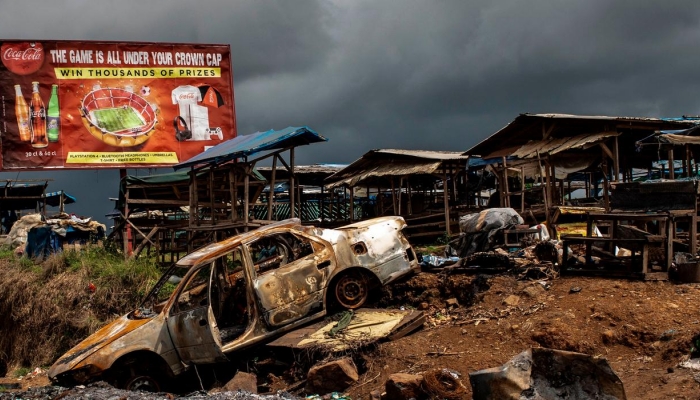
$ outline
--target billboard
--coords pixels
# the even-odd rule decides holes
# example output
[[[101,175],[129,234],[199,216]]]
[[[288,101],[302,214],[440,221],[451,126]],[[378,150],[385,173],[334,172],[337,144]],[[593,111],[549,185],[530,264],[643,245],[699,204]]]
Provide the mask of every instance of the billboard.
[[[133,168],[169,166],[188,159],[210,147],[236,136],[236,126],[230,53],[230,46],[224,45],[64,41],[14,41],[0,41],[0,94],[3,123],[0,127],[2,170],[53,168],[59,169],[104,168]]]

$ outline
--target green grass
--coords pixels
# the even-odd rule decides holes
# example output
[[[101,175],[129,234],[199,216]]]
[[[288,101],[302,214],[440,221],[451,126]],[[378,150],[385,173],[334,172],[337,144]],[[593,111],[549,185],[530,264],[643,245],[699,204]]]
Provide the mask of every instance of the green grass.
[[[140,115],[131,107],[124,108],[114,108],[98,109],[93,111],[98,126],[103,129],[112,132],[137,128],[143,126],[144,122]]]
[[[21,368],[17,368],[13,373],[13,375],[17,378],[19,378],[25,376],[30,372],[30,368],[24,367],[19,367]]]

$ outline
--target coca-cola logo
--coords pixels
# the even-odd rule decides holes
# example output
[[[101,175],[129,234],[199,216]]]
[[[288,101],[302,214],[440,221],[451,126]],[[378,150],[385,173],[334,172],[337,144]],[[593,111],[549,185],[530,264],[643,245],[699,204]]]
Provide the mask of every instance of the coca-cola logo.
[[[44,60],[44,50],[42,44],[35,42],[7,42],[0,45],[0,58],[3,64],[12,72],[19,75],[28,75],[37,71],[42,67]]]
[[[194,99],[195,97],[196,96],[192,93],[184,93],[179,95],[179,99],[183,100],[186,99]]]

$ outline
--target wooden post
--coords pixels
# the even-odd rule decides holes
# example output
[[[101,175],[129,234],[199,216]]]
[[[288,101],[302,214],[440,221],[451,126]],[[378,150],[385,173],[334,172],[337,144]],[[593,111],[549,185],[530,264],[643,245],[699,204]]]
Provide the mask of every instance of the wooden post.
[[[324,195],[325,195],[324,191],[325,187],[321,184],[321,195],[319,201],[319,218],[321,221],[322,224],[324,220]]]
[[[216,224],[215,205],[214,180],[214,170],[215,169],[211,168],[208,175],[208,184],[210,200],[210,206],[211,222],[212,226]]]
[[[690,159],[690,151],[689,146],[687,143],[685,146],[685,162],[683,168],[683,172],[686,177],[690,177],[692,169]]]
[[[237,208],[238,192],[238,171],[240,171],[240,168],[236,168],[235,170],[233,169],[233,188],[232,211],[232,216],[233,220],[237,220],[238,218]]]
[[[234,179],[235,174],[233,166],[230,166],[228,171],[229,193],[230,202],[231,206],[230,213],[231,222],[235,221],[236,198],[235,193],[236,195]]]
[[[278,156],[276,153],[273,157],[273,161],[271,175],[271,180],[269,184],[270,190],[269,189],[268,201],[267,214],[268,220],[272,221],[277,219],[276,216],[273,219],[273,209],[274,209],[273,205],[275,201],[275,195],[274,191],[276,175],[277,158]]]
[[[129,189],[125,182],[126,191],[125,193],[124,226],[124,233],[123,237],[124,247],[124,251],[125,257],[130,257],[133,251],[132,242],[132,234],[131,227],[128,220],[129,214]],[[120,171],[120,180],[125,180],[126,176],[127,176],[126,169],[122,168]]]
[[[244,186],[243,212],[244,213],[243,217],[244,223],[244,230],[246,233],[249,229],[249,193],[250,187],[249,189],[250,171],[251,167],[252,166],[248,165],[245,167]]]
[[[329,212],[329,218],[331,222],[335,222],[337,220],[336,219],[333,213],[333,206],[335,198],[335,187],[334,187],[330,189],[330,193]]]
[[[551,225],[550,207],[552,207],[552,201],[551,175],[551,170],[548,162],[545,162],[545,193],[546,191],[545,200],[545,222],[550,235],[550,237],[554,237],[554,231]]]
[[[521,167],[520,175],[521,181],[521,214],[524,213],[525,207],[525,182],[524,167]]]
[[[510,197],[508,177],[508,169],[507,165],[506,158],[505,156],[502,157],[503,169],[503,178],[504,188],[503,192],[504,200],[502,203],[505,207],[511,207],[510,202]]]
[[[407,207],[408,215],[412,215],[413,214],[412,205],[412,190],[409,177],[406,179],[407,189]]]
[[[613,145],[614,143],[614,150],[613,167],[615,176],[613,180],[616,183],[619,179],[620,168],[619,167],[619,148],[618,137],[616,136],[615,135]]]
[[[675,167],[674,160],[673,147],[667,152],[668,156],[669,174],[669,179],[675,179]]]
[[[397,212],[396,196],[395,187],[394,178],[392,175],[391,180],[392,200],[393,210],[394,216],[399,215]]]
[[[350,192],[349,197],[349,213],[348,220],[352,222],[354,219],[354,186],[350,186],[349,189]]]
[[[402,193],[404,181],[404,177],[403,176],[399,178],[398,199],[398,215],[401,215],[403,211],[402,204]]]
[[[295,218],[295,192],[294,187],[295,183],[294,170],[294,162],[295,164],[294,155],[294,148],[290,148],[290,161],[289,166],[290,172],[289,170],[290,175],[289,182],[289,194],[290,214],[290,218]]]
[[[607,175],[608,173],[608,165],[606,160],[604,158],[602,167],[603,173],[603,191],[604,203],[606,212],[610,212],[610,203],[608,191],[609,189],[609,183]]]
[[[63,191],[60,191],[59,194],[60,195],[59,200],[59,211],[60,213],[64,213],[64,195]]]
[[[443,167],[443,197],[445,217],[446,227],[446,232],[448,236],[451,235],[450,219],[449,206],[449,199],[447,195],[447,172]]]
[[[192,168],[192,177],[193,185],[192,183],[193,191],[193,195],[190,201],[190,211],[194,210],[194,217],[196,225],[199,226],[200,224],[200,219],[198,213],[198,186],[196,173],[194,172],[194,168]]]

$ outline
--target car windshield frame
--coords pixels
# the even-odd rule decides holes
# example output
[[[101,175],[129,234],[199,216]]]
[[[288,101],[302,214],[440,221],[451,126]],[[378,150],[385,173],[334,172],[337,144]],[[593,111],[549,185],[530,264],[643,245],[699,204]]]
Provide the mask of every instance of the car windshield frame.
[[[161,276],[148,293],[142,300],[137,308],[137,313],[134,314],[134,318],[148,318],[158,314],[161,310],[155,311],[155,309],[159,304],[167,302],[178,289],[178,288],[189,272],[195,268],[188,266],[179,265],[178,263],[173,263]],[[168,297],[169,298],[158,300],[158,295],[163,288],[168,283],[174,283],[175,287],[173,291]],[[174,275],[181,279],[177,282],[169,282]],[[183,270],[182,275],[173,273],[178,270]]]

